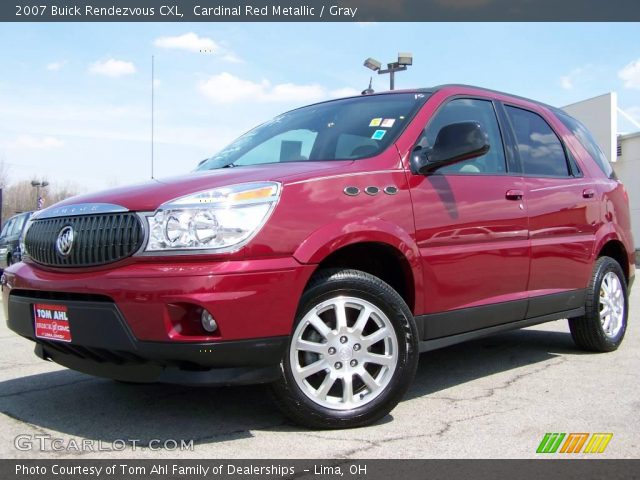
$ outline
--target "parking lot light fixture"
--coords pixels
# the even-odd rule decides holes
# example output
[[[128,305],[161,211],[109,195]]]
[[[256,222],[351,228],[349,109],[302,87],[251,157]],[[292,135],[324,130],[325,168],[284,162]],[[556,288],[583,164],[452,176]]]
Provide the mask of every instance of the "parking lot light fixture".
[[[46,180],[40,181],[33,180],[30,185],[36,189],[36,210],[38,210],[42,208],[42,204],[40,194],[40,188],[44,188],[48,186],[50,182],[44,181]]]
[[[374,71],[377,71],[381,69],[382,63],[379,61],[370,57],[365,60],[364,65],[366,67]]]
[[[411,53],[407,52],[399,52],[397,62],[388,63],[386,69],[381,69],[381,62],[378,61],[370,57],[365,60],[364,66],[380,74],[390,74],[390,90],[394,90],[395,86],[395,73],[401,71],[407,70],[407,67],[413,65],[413,57]]]

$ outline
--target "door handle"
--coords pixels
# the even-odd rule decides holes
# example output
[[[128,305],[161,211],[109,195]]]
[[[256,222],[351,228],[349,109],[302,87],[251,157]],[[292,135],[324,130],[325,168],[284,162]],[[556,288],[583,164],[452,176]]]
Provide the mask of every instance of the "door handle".
[[[590,188],[586,189],[584,189],[582,194],[583,198],[593,198],[595,195],[595,190]]]
[[[506,199],[514,201],[522,200],[524,194],[522,190],[511,189],[506,192],[505,197]]]

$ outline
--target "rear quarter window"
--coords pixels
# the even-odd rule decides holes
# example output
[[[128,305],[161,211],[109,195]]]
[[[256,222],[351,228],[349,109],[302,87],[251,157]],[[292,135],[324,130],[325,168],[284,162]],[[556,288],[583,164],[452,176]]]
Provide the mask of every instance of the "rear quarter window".
[[[556,112],[557,117],[573,134],[595,162],[603,173],[610,178],[615,178],[615,174],[613,168],[590,131],[579,121],[563,112]]]

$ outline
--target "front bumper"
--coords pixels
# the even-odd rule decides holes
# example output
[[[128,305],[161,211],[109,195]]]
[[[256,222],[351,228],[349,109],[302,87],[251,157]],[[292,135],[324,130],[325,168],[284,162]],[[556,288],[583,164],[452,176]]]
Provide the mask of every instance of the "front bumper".
[[[32,296],[10,295],[7,323],[10,329],[36,343],[35,352],[41,359],[53,361],[69,368],[93,375],[134,382],[155,382],[200,385],[244,384],[269,382],[277,379],[279,363],[286,347],[287,337],[282,336],[259,339],[219,342],[151,342],[139,341],[132,335],[119,311],[113,303],[108,301],[67,301],[63,303],[47,300],[48,304],[64,304],[68,309],[70,326],[73,338],[71,343],[35,338],[33,304],[41,300]]]
[[[12,293],[23,293],[53,300],[71,300],[101,296],[113,301],[135,338],[142,341],[185,341],[204,342],[226,340],[239,340],[286,335],[290,334],[298,303],[307,282],[316,266],[301,264],[291,257],[241,261],[213,262],[181,262],[171,256],[163,263],[135,263],[91,270],[70,269],[48,270],[23,262],[6,269],[3,292],[5,310]],[[219,332],[213,337],[205,335],[195,336],[172,326],[172,309],[173,305],[194,305],[208,310],[219,324]]]
[[[313,268],[299,264],[292,259],[250,262],[234,262],[157,265],[132,265],[116,269],[80,273],[47,271],[24,263],[13,266],[6,271],[3,289],[5,312],[9,328],[20,335],[36,342],[36,355],[85,373],[132,382],[157,382],[199,385],[243,384],[271,382],[278,377],[280,361],[285,350],[300,296]],[[34,330],[34,305],[39,303],[63,305],[68,308],[71,343],[36,338]],[[214,334],[180,330],[171,320],[171,306],[187,304],[205,308],[212,313],[220,330]]]

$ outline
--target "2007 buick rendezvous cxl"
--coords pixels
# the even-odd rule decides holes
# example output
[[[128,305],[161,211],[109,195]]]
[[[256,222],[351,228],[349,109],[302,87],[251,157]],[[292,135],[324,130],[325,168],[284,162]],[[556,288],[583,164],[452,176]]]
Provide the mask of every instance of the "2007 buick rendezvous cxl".
[[[12,330],[34,342],[37,356],[79,371],[129,382],[161,382],[197,385],[271,383],[276,403],[295,421],[317,429],[365,426],[387,414],[402,398],[414,377],[419,353],[509,329],[568,317],[574,342],[583,349],[600,352],[616,350],[626,333],[629,288],[635,276],[627,193],[586,127],[562,111],[530,100],[473,87],[443,86],[431,89],[384,93],[325,102],[290,111],[248,132],[189,175],[72,198],[34,214],[24,236],[24,261],[7,269],[2,283],[7,322]]]

